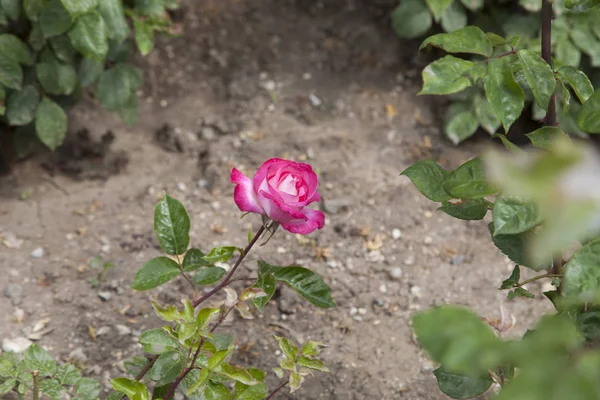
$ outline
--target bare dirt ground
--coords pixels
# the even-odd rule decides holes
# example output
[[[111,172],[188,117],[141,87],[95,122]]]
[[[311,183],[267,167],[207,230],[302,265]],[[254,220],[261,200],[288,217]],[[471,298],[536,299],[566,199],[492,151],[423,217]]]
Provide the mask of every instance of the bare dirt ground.
[[[136,340],[142,330],[159,325],[148,302],[150,297],[174,304],[191,291],[182,282],[172,282],[162,290],[137,293],[128,288],[138,267],[159,253],[152,229],[153,207],[163,190],[183,201],[192,217],[192,244],[205,249],[221,244],[245,244],[248,225],[258,228],[258,217],[242,219],[233,201],[229,173],[233,165],[251,174],[266,158],[277,157],[306,160],[319,170],[327,220],[326,228],[302,240],[283,231],[250,255],[243,272],[251,277],[257,257],[280,265],[301,264],[322,274],[332,289],[337,308],[319,311],[283,287],[258,320],[231,320],[224,329],[234,329],[239,346],[238,361],[269,369],[276,365],[276,343],[270,336],[280,333],[300,342],[309,338],[331,344],[323,356],[333,373],[317,375],[295,394],[278,396],[290,399],[446,399],[438,392],[430,363],[414,341],[409,322],[411,313],[444,303],[466,304],[486,318],[499,318],[501,303],[516,319],[515,334],[527,328],[532,306],[543,311],[543,299],[505,303],[505,292],[494,291],[513,268],[491,245],[486,222],[465,223],[436,212],[436,205],[423,198],[400,172],[419,158],[432,157],[450,169],[478,153],[485,143],[470,143],[454,149],[439,134],[440,111],[431,98],[417,97],[420,64],[415,44],[399,41],[388,27],[386,2],[331,1],[315,2],[285,0],[222,0],[209,2],[189,1],[180,16],[186,32],[182,38],[162,40],[150,58],[138,60],[146,75],[139,125],[131,129],[90,101],[71,111],[71,139],[67,159],[88,141],[74,133],[87,127],[93,140],[99,140],[109,129],[116,135],[113,144],[98,145],[102,151],[68,167],[42,154],[14,166],[9,176],[0,179],[0,290],[0,341],[28,337],[49,348],[58,358],[77,360],[89,374],[105,381],[122,373],[122,360],[141,353]],[[96,258],[115,264],[97,287],[91,283],[100,272]],[[54,164],[52,176],[42,164]],[[529,289],[540,295],[540,285]]]

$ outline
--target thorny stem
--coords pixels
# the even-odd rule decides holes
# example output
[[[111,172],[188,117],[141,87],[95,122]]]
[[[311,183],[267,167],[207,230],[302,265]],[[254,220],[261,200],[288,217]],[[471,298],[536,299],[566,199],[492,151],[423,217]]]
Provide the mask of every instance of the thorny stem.
[[[149,358],[147,363],[142,370],[138,373],[134,379],[134,380],[139,381],[141,381],[145,375],[153,366],[157,359],[158,359],[159,355],[155,355],[150,358]],[[122,400],[125,396],[125,394],[122,394],[118,399],[118,400]]]
[[[264,400],[269,400],[273,398],[279,391],[289,383],[289,374],[286,373],[286,374],[281,380],[278,386],[265,397]]]
[[[256,233],[253,238],[243,251],[233,267],[219,285],[218,285],[209,292],[205,294],[198,299],[194,300],[193,307],[196,307],[216,293],[229,284],[231,280],[233,275],[251,249],[256,243],[259,239],[262,234],[265,230],[264,224]]]
[[[39,380],[40,382],[39,376],[39,372],[36,370],[35,372],[34,370],[32,374],[33,378],[33,400],[39,400]]]
[[[542,57],[552,69],[552,28],[553,12],[551,0],[542,0],[542,24],[541,45]],[[556,93],[553,93],[551,97],[546,115],[544,119],[545,125],[550,126],[557,126],[556,99]]]

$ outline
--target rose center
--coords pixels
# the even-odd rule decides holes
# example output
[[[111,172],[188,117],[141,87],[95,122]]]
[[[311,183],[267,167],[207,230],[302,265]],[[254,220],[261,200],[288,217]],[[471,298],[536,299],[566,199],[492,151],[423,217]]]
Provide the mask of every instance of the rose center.
[[[278,186],[278,190],[292,196],[297,196],[298,194],[298,187],[297,189],[298,178],[292,175],[293,174],[289,174],[283,178],[280,182]]]

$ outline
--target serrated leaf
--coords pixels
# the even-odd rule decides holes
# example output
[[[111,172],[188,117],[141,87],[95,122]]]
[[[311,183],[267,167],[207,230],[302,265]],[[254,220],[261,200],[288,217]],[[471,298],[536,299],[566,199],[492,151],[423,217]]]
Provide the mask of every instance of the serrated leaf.
[[[308,269],[296,266],[290,266],[288,267],[282,267],[276,270],[273,274],[277,281],[281,281],[294,290],[304,298],[314,305],[321,308],[327,308],[336,307],[332,299],[330,289],[319,275]]]
[[[555,127],[544,127],[526,135],[530,140],[535,147],[551,150],[553,148],[553,144],[558,140],[570,140],[570,137],[559,128]]]
[[[40,101],[40,96],[38,90],[33,86],[29,85],[24,87],[22,91],[13,91],[8,97],[6,103],[7,108],[6,113],[7,118],[10,125],[22,126],[31,123],[35,117],[35,113]]]
[[[183,261],[182,266],[185,272],[191,272],[199,269],[203,267],[212,266],[212,264],[204,259],[205,254],[200,250],[196,248],[190,248],[186,253]]]
[[[229,389],[224,385],[220,383],[214,383],[209,381],[206,386],[204,390],[204,398],[207,400],[230,400],[231,396]]]
[[[422,72],[423,84],[422,90],[418,93],[421,95],[426,94],[435,94],[439,95],[446,94],[450,94],[460,92],[474,84],[468,76],[469,71],[473,68],[474,64],[470,61],[457,58],[453,56],[448,55],[429,64]]]
[[[472,11],[476,11],[480,9],[484,6],[484,0],[461,0],[462,4],[467,8]]]
[[[179,345],[176,339],[171,336],[163,329],[157,328],[158,329],[153,329],[143,332],[139,339],[139,343],[142,344],[144,351],[153,354],[161,354],[165,352],[177,349]]]
[[[20,360],[16,353],[12,352],[5,352],[2,354],[0,354],[0,377],[10,377],[15,375],[16,373],[17,364],[19,364]]]
[[[552,69],[538,54],[526,49],[522,49],[517,52],[518,57],[521,65],[527,82],[533,93],[536,102],[542,109],[546,110],[549,104],[550,98],[554,93],[556,88],[556,83]]]
[[[500,139],[506,149],[515,154],[523,153],[523,150],[521,149],[516,145],[510,141],[504,133],[497,133],[491,136],[494,138]]]
[[[412,318],[413,328],[419,342],[429,354],[434,361],[445,365],[448,369],[465,375],[476,376],[496,367],[503,354],[503,344],[483,321],[471,311],[463,307],[455,306],[442,306],[428,311],[416,313]]]
[[[165,253],[172,255],[181,255],[186,251],[189,244],[190,219],[186,210],[182,203],[169,195],[165,194],[156,206],[154,214],[154,231],[161,246]]]
[[[220,308],[204,308],[199,311],[196,320],[196,325],[200,330],[204,330],[210,323],[216,319],[220,312]]]
[[[260,383],[256,385],[251,386],[236,382],[235,386],[235,390],[233,400],[263,400],[269,393],[268,387],[264,383]]]
[[[493,52],[493,46],[483,31],[477,27],[473,26],[469,26],[455,31],[451,33],[446,33],[434,35],[425,40],[420,47],[420,50],[428,46],[438,47],[450,53],[463,53],[478,54],[489,57]]]
[[[577,118],[577,125],[584,131],[588,133],[600,133],[600,90],[598,90],[593,93],[583,105],[579,111]]]
[[[19,90],[22,88],[23,78],[23,72],[20,65],[14,61],[10,58],[1,53],[0,54],[0,83],[6,87],[12,89]]]
[[[237,249],[235,246],[221,246],[223,247],[218,247],[211,249],[209,253],[204,256],[205,261],[210,263],[225,262],[229,260],[233,255]]]
[[[563,295],[568,296],[583,296],[597,294],[600,288],[600,270],[598,268],[600,257],[600,240],[594,240],[576,251],[564,267],[565,271],[562,286]]]
[[[66,134],[68,125],[67,116],[63,109],[56,103],[47,97],[44,97],[37,108],[35,115],[35,127],[37,136],[43,144],[47,146],[50,150],[54,150],[63,143]]]
[[[492,136],[497,131],[501,124],[501,123],[494,111],[493,107],[490,103],[484,96],[478,94],[473,97],[473,107],[477,118],[480,125]]]
[[[18,20],[20,16],[22,7],[22,0],[0,0],[0,7],[9,18],[14,21]]]
[[[472,136],[477,130],[480,122],[471,109],[463,109],[452,114],[446,121],[444,127],[444,134],[450,139],[452,143],[456,145]],[[452,111],[449,108],[449,113]]]
[[[68,364],[64,364],[57,367],[56,378],[59,380],[60,384],[71,386],[75,384],[81,377],[80,373],[74,365]]]
[[[436,21],[439,21],[441,17],[451,4],[452,4],[453,0],[426,0],[426,2],[434,17]]]
[[[324,372],[330,372],[329,368],[325,365],[323,361],[302,356],[300,356],[297,361],[297,365],[305,367],[307,368]]]
[[[567,35],[556,40],[555,51],[554,50],[555,56],[557,61],[564,65],[575,67],[579,66],[581,58],[581,51],[577,47],[568,37]]]
[[[295,362],[299,352],[297,347],[288,339],[284,337],[275,336],[275,338],[278,342],[280,348],[285,356],[290,360]]]
[[[24,353],[24,357],[23,361],[25,365],[28,369],[35,370],[39,371],[39,376],[52,376],[56,371],[57,366],[55,361],[51,354],[37,344],[32,344]]]
[[[520,86],[516,83],[510,66],[505,58],[500,58],[496,59],[490,59],[488,63],[488,73],[483,77],[486,96],[492,107],[496,115],[500,120],[506,132],[507,132],[520,115],[524,106],[524,93]]]
[[[96,93],[102,105],[107,109],[111,111],[118,111],[127,104],[131,96],[141,84],[141,74],[139,70],[132,66],[124,64],[117,64],[116,66],[103,72],[98,81]]]
[[[208,267],[196,273],[194,280],[197,285],[209,285],[215,283],[219,281],[224,277],[227,272],[226,270],[220,267]]]
[[[501,290],[508,289],[514,287],[519,283],[520,277],[520,269],[519,265],[515,265],[515,266],[509,278],[503,281],[500,288]]]
[[[121,118],[128,126],[133,126],[137,123],[139,111],[139,106],[137,94],[136,92],[132,92],[128,100],[118,111]]]
[[[494,235],[517,234],[528,231],[537,225],[542,221],[536,204],[529,200],[516,196],[501,196],[496,199],[492,212],[494,231]]]
[[[123,8],[122,0],[100,0],[98,10],[101,13],[106,24],[108,38],[120,43],[124,41],[128,37],[129,31]]]
[[[423,0],[403,0],[394,10],[391,15],[392,27],[398,36],[404,38],[416,38],[425,34],[430,28],[432,24],[432,16],[427,6]]]
[[[10,378],[0,383],[0,395],[3,395],[13,391],[13,390],[17,383],[17,380],[13,378]]]
[[[451,373],[441,367],[433,371],[438,383],[440,390],[445,394],[454,399],[467,399],[476,397],[487,391],[493,383],[493,380],[488,372],[480,377],[473,377]]]
[[[440,19],[440,23],[445,32],[453,32],[459,29],[466,27],[468,18],[465,8],[461,6],[458,1],[454,1],[446,10]]]
[[[80,83],[83,88],[87,88],[96,82],[101,75],[104,70],[104,63],[94,59],[88,58],[84,58],[79,65],[78,75]]]
[[[530,298],[535,298],[535,295],[530,292],[522,287],[518,287],[508,293],[507,298],[509,301],[514,300],[514,299],[519,297]]]
[[[39,386],[40,391],[51,399],[56,400],[62,397],[65,393],[64,389],[61,385],[58,380],[54,379],[44,379],[40,381]]]
[[[258,263],[259,267],[258,278],[254,286],[261,289],[265,292],[266,296],[259,297],[254,299],[253,302],[259,311],[263,310],[265,306],[275,293],[276,287],[276,280],[272,273],[274,267],[263,261],[259,259]]]
[[[99,12],[95,11],[83,15],[77,18],[73,27],[69,32],[69,37],[74,47],[86,57],[95,59],[99,61],[103,61],[107,54],[109,49],[106,27],[104,20]]]
[[[452,198],[442,187],[443,183],[450,173],[431,160],[423,160],[416,163],[404,170],[401,174],[408,177],[423,195],[433,201],[446,201]]]
[[[163,256],[155,258],[145,263],[137,273],[131,286],[132,289],[140,291],[148,290],[160,286],[181,274],[178,263],[171,259]]]
[[[483,169],[483,161],[478,157],[466,162],[460,166],[454,171],[450,173],[443,183],[443,187],[445,191],[455,198],[462,199],[478,199],[496,193],[497,189],[486,180]]]
[[[243,383],[247,385],[254,385],[258,383],[256,379],[247,370],[243,368],[237,367],[224,363],[219,366],[215,371],[216,372],[236,381]]]
[[[61,0],[64,6],[70,14],[74,17],[90,12],[98,6],[98,0]],[[104,1],[106,0],[99,0]]]
[[[234,349],[234,346],[231,346],[227,349],[226,349],[218,351],[209,358],[208,363],[208,369],[213,370],[217,368],[225,362],[226,362],[229,357],[230,357]]]
[[[61,0],[49,0],[42,9],[39,19],[41,30],[45,38],[47,38],[60,35],[66,32],[71,28],[73,21],[72,17],[63,5]]]
[[[193,376],[190,374],[187,376],[192,376],[192,380],[190,378],[186,385],[188,390],[186,392],[188,396],[201,389],[206,385],[210,376],[210,371],[206,368],[204,368],[198,372],[197,371],[197,376]]]
[[[181,315],[176,306],[171,305],[171,306],[164,307],[156,302],[151,300],[151,304],[156,313],[162,320],[167,321],[177,321],[181,319]]]
[[[155,384],[158,386],[166,385],[174,381],[179,375],[184,368],[186,359],[182,354],[177,351],[169,351],[160,355],[153,365],[149,375],[150,379],[157,383]]]
[[[304,379],[301,375],[296,372],[292,372],[289,379],[290,393],[292,393],[298,389],[301,385],[303,383]]]
[[[33,65],[33,57],[31,51],[27,45],[16,36],[11,34],[0,34],[0,52],[6,57],[18,63],[26,65]]]
[[[465,220],[480,220],[484,218],[488,210],[486,201],[483,199],[467,199],[451,203],[445,201],[439,210],[455,218]]]
[[[131,400],[150,400],[148,390],[144,384],[136,380],[124,378],[116,378],[111,380],[112,388],[124,394]]]
[[[558,76],[560,80],[572,88],[582,104],[583,104],[591,97],[594,92],[593,86],[586,74],[576,68],[569,66],[563,66],[558,71]]]
[[[59,35],[61,36],[56,36],[49,39],[50,45],[57,59],[67,64],[73,64],[75,61],[76,51],[73,47],[69,38],[67,35]]]
[[[301,353],[304,356],[314,356],[318,355],[321,349],[327,347],[324,343],[310,340],[307,340],[307,341],[303,347]]]
[[[47,93],[55,95],[69,95],[75,90],[77,83],[77,73],[73,65],[61,63],[52,56],[51,56],[36,65],[36,71],[38,80],[42,87]]]
[[[135,41],[138,48],[141,54],[145,56],[149,54],[152,51],[154,43],[153,33],[154,33],[152,25],[146,21],[139,18],[135,18],[134,21]]]

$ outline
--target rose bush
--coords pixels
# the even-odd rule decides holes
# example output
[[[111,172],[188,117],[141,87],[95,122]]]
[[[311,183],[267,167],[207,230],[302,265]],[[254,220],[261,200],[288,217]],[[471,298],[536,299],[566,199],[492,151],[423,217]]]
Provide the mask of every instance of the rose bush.
[[[231,182],[237,184],[234,193],[234,200],[241,211],[264,215],[280,225],[289,232],[301,234],[307,234],[323,227],[325,218],[323,212],[305,207],[312,203],[321,201],[318,191],[318,177],[310,165],[276,158],[272,158],[263,163],[252,179],[246,176],[238,170],[234,168],[231,173]]]

